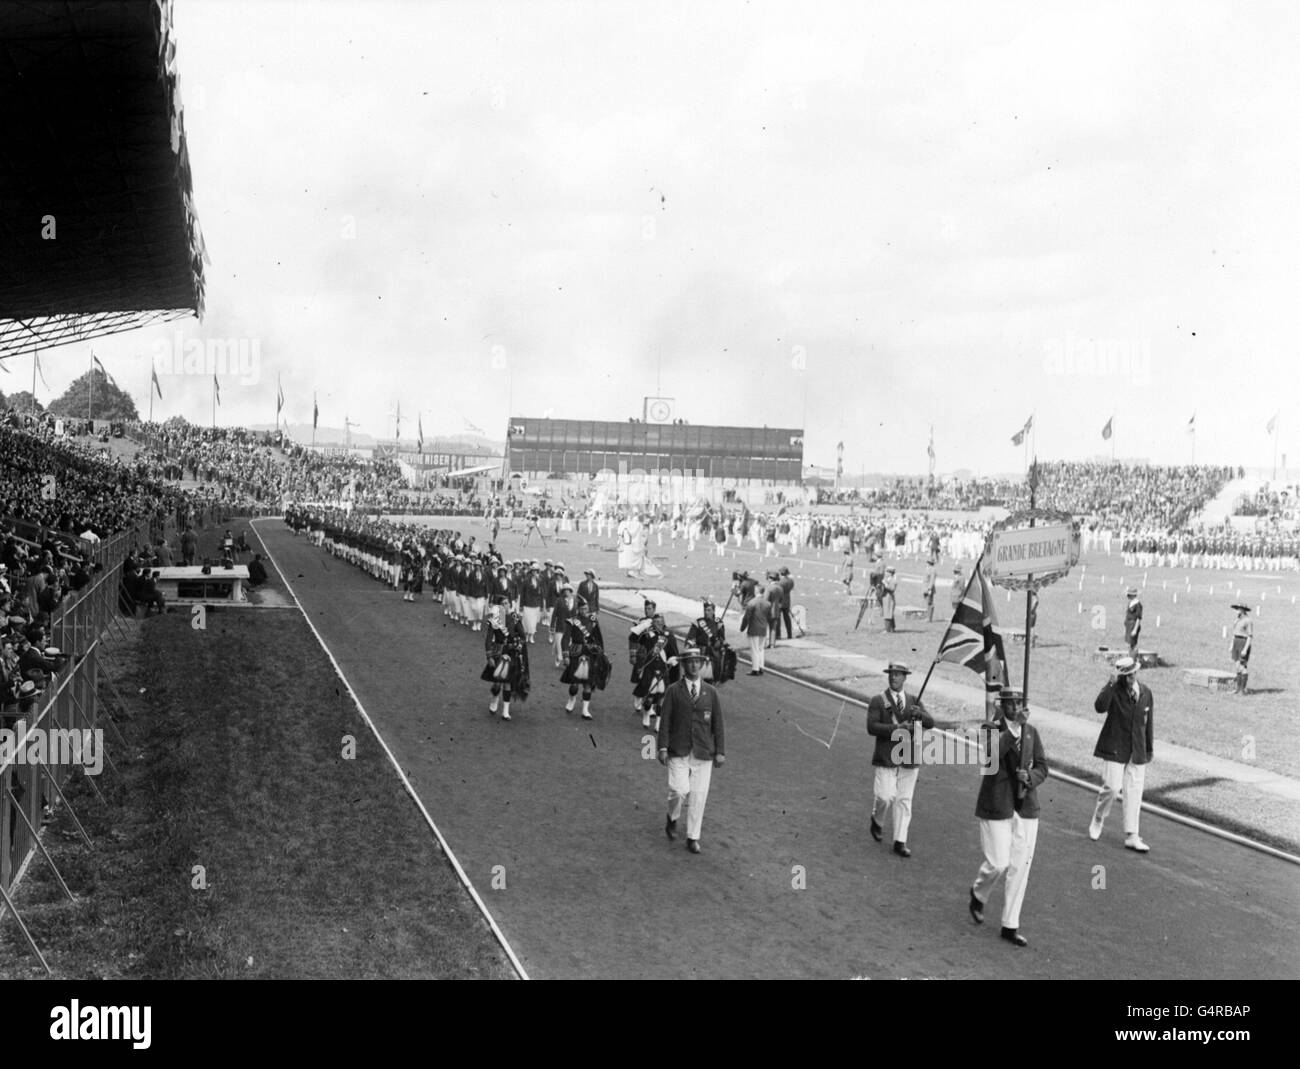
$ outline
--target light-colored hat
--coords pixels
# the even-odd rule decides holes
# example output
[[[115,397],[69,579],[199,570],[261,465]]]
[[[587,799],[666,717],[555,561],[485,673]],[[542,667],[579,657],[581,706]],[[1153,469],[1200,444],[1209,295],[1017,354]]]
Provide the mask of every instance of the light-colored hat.
[[[1138,663],[1132,656],[1124,656],[1117,659],[1114,666],[1115,670],[1118,675],[1123,676],[1134,674],[1138,669]]]
[[[887,675],[896,673],[911,674],[911,669],[906,665],[900,662],[890,662],[884,671]]]

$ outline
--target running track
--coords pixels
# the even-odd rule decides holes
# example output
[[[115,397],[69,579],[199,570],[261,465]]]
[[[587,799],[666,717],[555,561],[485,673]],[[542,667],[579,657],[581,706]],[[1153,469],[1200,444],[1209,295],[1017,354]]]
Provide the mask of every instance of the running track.
[[[728,763],[714,773],[699,857],[663,836],[666,770],[642,756],[643,729],[631,710],[623,621],[605,614],[600,620],[616,669],[609,688],[593,700],[594,723],[570,715],[541,630],[532,650],[534,690],[508,724],[488,714],[482,636],[445,621],[440,603],[407,604],[394,592],[266,519],[257,532],[532,977],[1071,978],[1300,978],[1300,881],[1293,866],[1144,813],[1143,832],[1153,851],[1145,857],[1123,850],[1117,806],[1100,843],[1086,838],[1093,794],[1050,778],[1041,790],[1044,813],[1020,927],[1032,944],[1021,951],[997,938],[1001,891],[995,891],[980,929],[966,912],[967,890],[981,861],[974,807],[979,774],[974,768],[926,767],[917,786],[908,860],[873,842],[867,831],[871,750],[862,709],[782,680],[741,677],[723,687]],[[807,886],[794,889],[798,865]]]

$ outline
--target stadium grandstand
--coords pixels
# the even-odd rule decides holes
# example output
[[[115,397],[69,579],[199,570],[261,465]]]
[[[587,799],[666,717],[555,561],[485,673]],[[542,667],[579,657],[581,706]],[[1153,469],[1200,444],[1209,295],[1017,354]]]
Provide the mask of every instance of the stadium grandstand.
[[[736,427],[629,420],[625,422],[512,417],[508,430],[507,462],[510,471],[534,478],[595,477],[603,474],[623,476],[635,473],[670,473],[716,486],[801,486],[803,469],[803,430],[790,428]]]

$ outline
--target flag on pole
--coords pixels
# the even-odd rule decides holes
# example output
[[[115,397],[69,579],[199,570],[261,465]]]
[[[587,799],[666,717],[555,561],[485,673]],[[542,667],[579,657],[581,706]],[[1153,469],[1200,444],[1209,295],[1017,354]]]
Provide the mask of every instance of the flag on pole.
[[[1108,440],[1112,437],[1113,423],[1113,415],[1106,423],[1103,428],[1101,434],[1103,440]]]
[[[284,395],[279,374],[277,377],[277,420],[283,408],[284,400]]]
[[[313,405],[313,430],[317,429],[318,423],[318,403],[314,394]]]
[[[424,441],[422,427],[422,414],[417,414],[417,453],[422,454]]]
[[[221,398],[218,378],[216,373],[214,372],[213,378],[214,394],[215,402],[219,407],[221,404]]]
[[[1007,678],[1003,640],[998,628],[993,592],[977,561],[962,599],[958,604],[948,630],[941,641],[935,660],[961,664],[984,677],[992,674],[1006,684]]]
[[[40,361],[38,353],[34,353],[35,363],[35,368],[40,377],[42,382],[48,390],[48,382],[44,379],[43,368]]]
[[[107,381],[116,388],[116,384],[111,375],[106,370],[104,366],[97,356],[92,353],[93,363],[104,376]]]
[[[1023,428],[1014,435],[1011,440],[1013,445],[1019,446],[1022,445],[1026,437],[1032,428],[1033,418],[1032,413]]]
[[[474,424],[466,418],[464,418],[464,428],[466,432],[479,435],[481,436],[485,434],[485,431]]]
[[[1266,426],[1266,432],[1270,434],[1274,432],[1276,426],[1278,415],[1276,412],[1275,414],[1268,422]]]
[[[158,399],[162,399],[161,389],[156,370],[155,367],[151,372],[151,385],[154,391],[156,391]]]
[[[1195,411],[1189,420],[1187,425],[1187,429],[1189,433],[1194,433],[1195,427],[1195,422],[1196,414]]]
[[[929,462],[930,473],[933,474],[935,462],[934,435],[933,425],[931,425],[929,442],[927,451]]]

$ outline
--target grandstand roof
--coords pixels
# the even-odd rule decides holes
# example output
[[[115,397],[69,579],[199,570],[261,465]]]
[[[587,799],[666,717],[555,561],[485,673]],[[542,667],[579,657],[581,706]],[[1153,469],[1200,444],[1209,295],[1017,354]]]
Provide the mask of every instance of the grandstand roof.
[[[6,130],[0,149],[0,359],[35,346],[52,346],[132,329],[156,321],[202,314],[206,253],[191,194],[191,177],[171,31],[172,0],[121,0],[92,4],[50,0],[24,0],[0,5],[0,96],[5,102]]]

